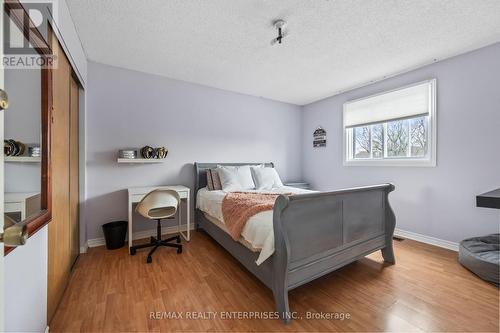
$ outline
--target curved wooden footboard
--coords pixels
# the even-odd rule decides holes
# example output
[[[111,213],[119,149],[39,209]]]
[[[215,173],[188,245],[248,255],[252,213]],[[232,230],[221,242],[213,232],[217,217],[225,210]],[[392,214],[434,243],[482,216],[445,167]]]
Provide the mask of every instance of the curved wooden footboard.
[[[275,252],[273,256],[273,277],[272,286],[277,310],[287,323],[292,317],[288,303],[288,291],[359,259],[377,250],[381,250],[385,262],[395,263],[392,242],[395,225],[395,217],[388,200],[388,194],[395,189],[393,184],[384,184],[329,192],[324,192],[278,197],[274,207],[274,224]]]

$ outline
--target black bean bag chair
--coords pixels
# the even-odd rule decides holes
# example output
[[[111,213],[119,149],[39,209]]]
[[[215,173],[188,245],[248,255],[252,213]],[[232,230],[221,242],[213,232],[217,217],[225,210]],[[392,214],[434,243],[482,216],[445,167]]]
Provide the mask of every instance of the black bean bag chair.
[[[498,287],[500,284],[500,234],[493,234],[485,236],[477,237],[466,239],[460,242],[459,251],[459,262],[468,269],[483,279],[494,284]]]

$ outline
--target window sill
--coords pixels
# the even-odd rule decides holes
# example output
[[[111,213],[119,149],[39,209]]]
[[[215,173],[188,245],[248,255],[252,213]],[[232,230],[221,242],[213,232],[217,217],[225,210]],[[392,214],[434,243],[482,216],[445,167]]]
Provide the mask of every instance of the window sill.
[[[353,166],[359,167],[368,166],[394,167],[436,167],[436,160],[424,159],[383,159],[381,160],[344,160],[343,165],[348,167]]]

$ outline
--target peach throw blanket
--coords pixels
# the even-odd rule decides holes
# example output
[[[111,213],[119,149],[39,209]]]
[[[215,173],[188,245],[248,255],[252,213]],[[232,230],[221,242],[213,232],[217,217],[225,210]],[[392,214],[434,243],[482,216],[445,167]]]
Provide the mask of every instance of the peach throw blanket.
[[[235,241],[239,240],[242,232],[246,224],[251,217],[263,211],[272,210],[276,199],[281,194],[267,193],[230,192],[224,198],[222,204],[222,212],[225,224],[230,235]]]

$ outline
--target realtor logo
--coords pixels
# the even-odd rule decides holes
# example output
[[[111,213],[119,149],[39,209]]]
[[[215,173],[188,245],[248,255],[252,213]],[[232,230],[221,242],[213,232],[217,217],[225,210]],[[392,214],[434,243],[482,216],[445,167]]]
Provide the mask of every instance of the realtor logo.
[[[57,13],[56,7],[57,3],[50,0],[37,0],[23,1],[22,5],[17,1],[5,0],[4,8],[7,15],[3,15],[3,45],[2,64],[4,68],[23,69],[53,68],[55,64],[53,55],[47,42],[49,31],[49,22],[53,17],[53,13]]]

